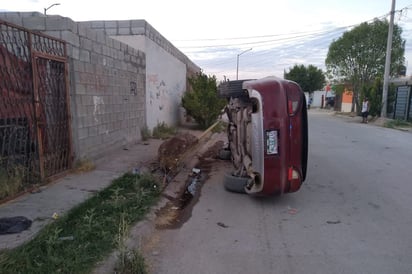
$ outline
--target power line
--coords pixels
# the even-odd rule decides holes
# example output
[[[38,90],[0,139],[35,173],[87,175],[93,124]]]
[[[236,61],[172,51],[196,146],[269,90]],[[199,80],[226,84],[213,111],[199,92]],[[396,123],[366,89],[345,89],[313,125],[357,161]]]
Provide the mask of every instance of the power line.
[[[255,46],[253,47],[265,46],[265,42],[266,43],[278,42],[277,43],[295,39],[308,37],[315,35],[322,35],[331,32],[341,31],[355,27],[361,24],[354,24],[329,30],[317,31],[310,32],[310,31],[290,33],[288,34],[277,34],[254,36],[239,37],[223,38],[211,38],[199,39],[177,40],[175,42],[179,41],[190,42],[215,41],[245,40],[249,40],[254,39],[261,38],[284,37],[279,39],[265,40],[237,43],[210,45],[186,46],[178,46],[179,49],[194,49],[217,48],[237,47],[242,46]],[[382,19],[387,17],[390,13],[385,14],[363,22],[362,23],[372,22],[377,19]],[[398,13],[402,14],[402,12],[408,10],[412,5],[412,4],[396,11]]]
[[[292,48],[297,51],[296,59],[303,59],[310,55],[320,55],[326,50],[327,40],[336,38],[345,31],[366,22],[372,22],[375,20],[381,20],[387,17],[391,13],[388,13],[379,17],[357,24],[325,30],[317,31],[307,31],[288,34],[293,36],[284,37],[287,34],[265,35],[260,36],[240,37],[217,39],[209,39],[191,40],[194,41],[219,41],[226,40],[255,39],[277,37],[281,39],[273,39],[231,44],[199,46],[186,48],[195,50],[194,51],[187,50],[186,53],[194,56],[199,55],[210,54],[219,55],[219,53],[228,55],[232,52],[234,54],[238,51],[240,47],[253,44],[253,48],[268,48],[256,52],[251,56],[245,56],[242,61],[244,67],[243,72],[249,72],[258,73],[262,66],[272,65],[272,69],[276,67],[289,65],[292,63],[287,61],[291,56],[282,56],[282,52],[286,51]],[[204,63],[206,67],[210,67],[213,70],[220,70],[215,74],[230,73],[235,68],[229,68],[235,61],[227,57],[225,61],[220,58],[198,60],[197,63]],[[400,20],[411,19],[405,16],[406,12],[412,5],[412,4],[395,12],[402,14]],[[312,52],[314,51],[299,51],[299,46],[304,48],[306,44],[310,44],[310,48],[314,47],[318,49],[318,54]],[[202,48],[207,50],[196,50],[194,49]],[[276,62],[280,60],[280,64]],[[305,53],[302,56],[301,52]],[[270,58],[265,56],[270,55]]]

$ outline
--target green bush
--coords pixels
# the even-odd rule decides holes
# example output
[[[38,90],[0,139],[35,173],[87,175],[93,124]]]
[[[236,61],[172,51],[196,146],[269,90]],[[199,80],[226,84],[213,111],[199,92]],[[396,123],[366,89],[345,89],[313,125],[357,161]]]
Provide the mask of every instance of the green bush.
[[[160,123],[158,123],[156,127],[153,128],[152,134],[153,138],[158,139],[166,139],[175,135],[176,135],[177,131],[177,130],[175,127],[169,126],[164,122]]]
[[[188,79],[191,90],[185,93],[182,99],[182,105],[188,115],[192,117],[199,124],[201,128],[205,129],[212,125],[217,119],[226,103],[226,100],[219,97],[217,90],[217,82],[215,76],[210,77],[202,73],[199,73]]]

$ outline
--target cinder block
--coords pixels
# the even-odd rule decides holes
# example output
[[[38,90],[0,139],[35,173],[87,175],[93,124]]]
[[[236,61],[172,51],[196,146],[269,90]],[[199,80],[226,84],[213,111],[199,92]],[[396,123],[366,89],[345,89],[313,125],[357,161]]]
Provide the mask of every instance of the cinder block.
[[[119,21],[115,21],[111,20],[112,21],[104,21],[104,27],[106,30],[110,28],[114,28],[117,29],[117,22]]]
[[[108,46],[104,45],[102,47],[102,54],[105,56],[110,56],[110,48]]]
[[[143,27],[131,27],[130,32],[131,35],[144,35],[145,33],[145,28]]]
[[[92,49],[95,53],[102,54],[102,45],[100,43],[94,42],[93,41]]]
[[[121,50],[121,45],[122,43],[114,39],[113,40],[113,47],[117,50]]]
[[[91,29],[92,27],[92,22],[90,21],[85,21],[81,22],[77,22],[78,28],[78,34],[81,34],[80,29],[81,28],[82,30]]]
[[[96,39],[98,43],[102,44],[106,44],[106,36],[104,32],[97,32],[96,35],[97,33],[96,38],[98,39]]]
[[[86,38],[87,36],[90,40],[94,41],[97,41],[97,31],[96,31],[93,29],[86,29]]]
[[[130,28],[131,24],[131,20],[120,20],[116,22],[118,23],[117,24],[119,28]]]
[[[35,30],[44,31],[46,30],[46,25],[45,20],[46,20],[44,16],[43,17],[39,17],[35,16],[37,17],[24,17],[23,20],[23,26],[31,30]]]
[[[81,140],[89,137],[89,131],[88,133],[89,129],[87,128],[79,128],[78,131],[78,138]]]
[[[22,17],[20,12],[0,12],[0,18],[11,23],[21,26],[23,26],[23,17]]]
[[[98,135],[98,127],[96,126],[92,126],[88,128],[88,137],[93,137]]]
[[[106,31],[106,35],[110,36],[113,35],[118,35],[118,29],[116,28],[106,28],[105,31]]]
[[[70,18],[58,16],[46,16],[45,19],[46,30],[67,30],[76,33],[78,32],[78,28],[77,23],[76,23],[72,20]]]
[[[113,44],[115,40],[114,39],[109,37],[110,36],[105,36],[105,43],[108,47],[113,48],[114,46]]]
[[[87,93],[86,85],[79,83],[75,85],[75,93],[79,95],[83,95]],[[81,98],[81,97],[82,96],[78,97]],[[77,100],[77,97],[76,98]]]
[[[93,44],[92,40],[89,39],[84,37],[80,37],[80,47],[85,48],[83,49],[90,50],[90,52],[93,48]]]
[[[81,73],[85,72],[85,69],[84,62],[82,62],[78,60],[72,60],[73,71],[76,73]]]
[[[87,74],[95,75],[96,70],[96,66],[94,64],[90,63],[84,63],[84,68],[85,66],[84,72],[89,73]]]
[[[91,64],[96,65],[102,64],[102,60],[99,59],[101,59],[99,54],[92,52],[91,53]]]
[[[80,49],[80,56],[79,60],[81,61],[88,62],[92,61],[90,59],[90,51],[82,49]]]
[[[75,60],[80,60],[80,51],[79,47],[73,46],[69,44],[67,44],[67,50],[68,56],[72,57]]]
[[[80,45],[80,37],[75,33],[71,31],[66,30],[62,30],[64,31],[61,31],[61,39],[74,46],[79,47]]]
[[[131,29],[129,28],[119,28],[117,32],[118,35],[131,35]]]
[[[131,20],[131,27],[139,27],[146,28],[147,22],[144,20]]]
[[[91,28],[96,29],[102,29],[100,30],[104,29],[105,25],[105,21],[92,21],[91,24]]]
[[[61,31],[53,31],[47,30],[49,31],[44,31],[44,33],[48,35],[56,38],[61,39]]]

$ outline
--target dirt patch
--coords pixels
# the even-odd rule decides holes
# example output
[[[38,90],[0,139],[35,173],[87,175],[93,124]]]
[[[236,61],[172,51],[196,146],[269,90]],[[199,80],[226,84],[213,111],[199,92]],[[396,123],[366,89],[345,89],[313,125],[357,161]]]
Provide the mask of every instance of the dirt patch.
[[[168,172],[177,168],[185,154],[198,142],[198,138],[193,135],[189,133],[184,133],[173,137],[167,140],[160,145],[158,151],[158,157],[160,168],[164,170],[164,172]]]
[[[224,145],[224,142],[222,141],[217,141],[203,154],[202,155],[202,160],[205,161],[206,161],[210,159],[218,159],[220,150],[223,149]]]

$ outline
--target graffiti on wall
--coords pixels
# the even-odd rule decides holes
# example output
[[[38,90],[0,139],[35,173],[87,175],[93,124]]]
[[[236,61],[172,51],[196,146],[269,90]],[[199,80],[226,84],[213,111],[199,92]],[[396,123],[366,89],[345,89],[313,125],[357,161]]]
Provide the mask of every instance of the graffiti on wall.
[[[103,97],[99,96],[93,96],[93,100],[94,108],[93,114],[95,122],[97,123],[99,122],[98,118],[100,114],[103,114],[104,102]]]
[[[148,116],[148,126],[156,126],[156,124],[163,122],[175,124],[179,118],[179,108],[180,104],[181,96],[183,92],[184,83],[177,83],[173,80],[169,81],[165,79],[158,74],[147,74],[147,82],[148,86],[147,93],[147,99],[148,113],[150,113]]]
[[[136,96],[137,94],[137,83],[133,81],[131,81],[130,84],[130,94]]]
[[[159,82],[158,75],[156,74],[151,74],[153,75],[148,75],[149,91],[149,103],[152,107],[156,107],[160,111],[164,110],[169,100],[169,93],[165,81],[161,80]]]

